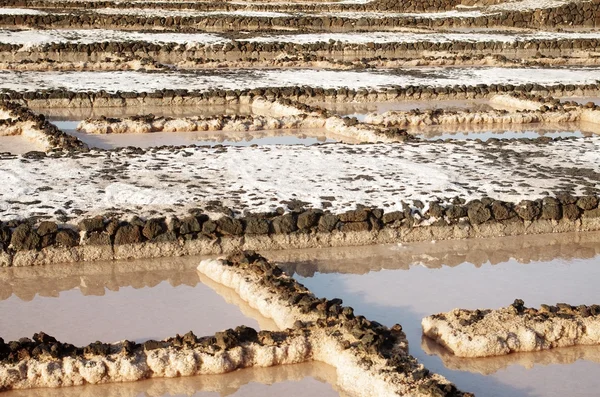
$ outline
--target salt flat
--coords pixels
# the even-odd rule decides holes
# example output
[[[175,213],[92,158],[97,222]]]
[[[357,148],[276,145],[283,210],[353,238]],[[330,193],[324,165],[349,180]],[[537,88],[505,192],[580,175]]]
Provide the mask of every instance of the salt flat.
[[[301,200],[316,208],[322,208],[325,200],[333,213],[355,208],[356,204],[370,205],[387,211],[402,210],[402,201],[443,199],[458,196],[468,200],[485,196],[508,201],[539,198],[565,189],[580,194],[591,189],[596,190],[600,181],[600,138],[595,137],[535,145],[516,142],[496,146],[469,142],[462,144],[441,144],[429,143],[388,145],[380,144],[358,146],[338,144],[314,146],[275,146],[261,147],[191,148],[180,150],[153,150],[140,154],[122,152],[96,152],[83,156],[48,158],[42,160],[4,159],[0,168],[0,178],[4,185],[0,206],[0,217],[7,219],[38,215],[54,218],[58,209],[75,218],[81,215],[111,211],[149,216],[156,211],[164,214],[166,209],[176,214],[185,214],[189,207],[205,207],[210,201],[218,201],[236,211],[250,210],[256,212],[273,210],[291,199]]]

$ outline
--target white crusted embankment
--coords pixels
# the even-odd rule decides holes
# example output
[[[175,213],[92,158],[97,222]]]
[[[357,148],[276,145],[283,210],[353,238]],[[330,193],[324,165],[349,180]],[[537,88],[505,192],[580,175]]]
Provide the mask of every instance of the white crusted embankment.
[[[233,289],[252,307],[256,308],[262,315],[273,319],[279,327],[307,327],[311,330],[313,359],[324,362],[337,368],[339,385],[344,389],[362,396],[396,396],[400,395],[423,396],[441,395],[454,396],[464,395],[442,377],[431,373],[409,355],[406,340],[400,326],[396,326],[390,330],[378,324],[353,315],[351,308],[341,308],[341,300],[320,300],[293,279],[281,273],[280,269],[267,263],[263,258],[254,259],[246,253],[241,260],[203,260],[198,267],[198,271],[214,281]],[[237,258],[238,253],[229,258]]]
[[[595,305],[590,307],[559,304],[555,307],[543,305],[540,309],[525,308],[521,300],[516,300],[513,305],[496,310],[468,310],[458,309],[445,313],[430,316],[422,320],[423,333],[438,342],[457,356],[464,357],[482,357],[503,355],[515,352],[527,352],[578,345],[596,345],[600,343],[600,307]]]
[[[75,386],[79,385],[137,381],[149,378],[167,378],[185,376],[219,374],[256,366],[261,367],[306,362],[311,356],[310,342],[303,332],[288,332],[281,339],[271,332],[263,331],[259,333],[250,328],[239,327],[235,329],[216,334],[214,338],[196,338],[192,333],[162,341],[149,341],[141,345],[126,341],[112,344],[95,343],[83,348],[78,348],[58,342],[53,337],[45,336],[45,342],[38,340],[39,334],[34,336],[34,341],[6,344],[0,343],[5,351],[9,345],[10,352],[4,352],[5,359],[0,362],[0,390]]]

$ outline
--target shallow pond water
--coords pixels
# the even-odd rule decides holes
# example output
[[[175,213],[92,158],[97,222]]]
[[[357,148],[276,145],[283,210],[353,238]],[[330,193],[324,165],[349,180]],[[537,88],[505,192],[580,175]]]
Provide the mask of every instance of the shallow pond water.
[[[543,303],[593,304],[600,302],[600,293],[594,280],[600,277],[600,260],[595,242],[588,241],[574,244],[568,249],[558,240],[550,241],[533,249],[517,242],[531,257],[520,258],[517,250],[511,256],[504,247],[505,260],[492,263],[485,256],[485,250],[472,251],[465,247],[461,263],[456,265],[457,252],[434,249],[434,253],[423,250],[421,254],[411,253],[411,246],[390,248],[388,253],[380,252],[377,265],[373,267],[369,257],[359,259],[363,265],[347,257],[344,267],[353,262],[352,270],[343,274],[334,272],[342,263],[336,258],[337,266],[332,267],[327,259],[307,261],[299,265],[311,268],[306,277],[296,273],[296,278],[319,296],[341,298],[358,313],[389,326],[399,322],[408,336],[410,352],[429,369],[447,377],[463,390],[474,392],[476,396],[497,397],[504,396],[523,397],[538,396],[555,397],[569,395],[580,396],[596,396],[600,386],[597,374],[600,369],[600,346],[569,348],[531,354],[522,354],[486,359],[459,359],[448,353],[431,341],[423,340],[420,322],[423,317],[455,308],[496,308],[508,305],[516,298],[524,299],[527,306],[538,306]],[[545,259],[543,249],[562,251],[564,258]],[[411,265],[403,255],[406,250],[413,261]],[[477,265],[468,262],[468,255],[472,255]],[[287,271],[296,271],[294,265],[290,264]],[[488,246],[490,256],[495,251]],[[422,255],[423,261],[418,261],[418,255]],[[438,243],[429,243],[434,248]],[[430,262],[436,263],[432,269]]]
[[[319,143],[338,142],[325,129],[294,129],[236,132],[232,131],[190,132],[159,132],[140,134],[136,133],[118,134],[91,134],[79,132],[76,127],[82,120],[75,120],[63,121],[51,120],[52,123],[65,132],[78,138],[89,146],[94,148],[107,149],[130,146],[144,148],[168,145],[196,145],[200,146],[205,145],[247,146],[254,145],[310,145]]]
[[[455,308],[494,308],[508,305],[516,298],[522,298],[528,306],[550,303],[592,304],[600,302],[600,295],[594,281],[600,276],[600,233],[564,234],[414,243],[398,245],[278,251],[262,253],[312,290],[317,296],[340,297],[358,313],[387,325],[401,324],[407,334],[411,353],[430,369],[447,377],[462,389],[480,396],[595,396],[600,385],[600,347],[579,347],[482,359],[458,359],[421,336],[420,320],[425,316]],[[234,291],[210,281],[196,272],[195,267],[202,257],[185,257],[0,269],[0,319],[0,337],[13,339],[43,330],[70,342],[81,344],[99,339],[104,340],[163,338],[192,330],[199,335],[210,334],[220,329],[245,324],[263,329],[275,329],[275,325],[242,302]],[[294,395],[345,396],[337,389],[335,369],[319,362],[299,365],[245,370],[218,376],[150,380],[143,382],[48,390],[44,389],[2,393],[5,397],[72,396],[177,396],[206,395],[265,396]]]
[[[374,113],[381,114],[390,111],[408,111],[417,109],[424,110],[432,109],[461,110],[469,109],[482,111],[489,110],[494,108],[487,99],[475,99],[471,100],[446,100],[414,101],[382,102],[358,103],[337,103],[329,102],[316,104],[319,106],[327,109],[341,116],[351,117],[355,117],[362,122],[368,113]]]

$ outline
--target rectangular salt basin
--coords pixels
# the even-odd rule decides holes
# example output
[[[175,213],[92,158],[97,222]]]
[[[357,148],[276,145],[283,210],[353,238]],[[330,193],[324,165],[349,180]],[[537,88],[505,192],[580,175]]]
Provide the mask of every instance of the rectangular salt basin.
[[[247,306],[237,305],[237,296],[231,290],[214,288],[208,279],[200,278],[194,267],[200,262],[198,258],[169,258],[163,259],[125,262],[83,263],[32,268],[0,268],[0,318],[11,320],[0,322],[0,336],[6,341],[31,336],[36,332],[44,331],[60,340],[77,345],[84,345],[99,340],[113,342],[125,339],[141,342],[150,339],[163,339],[192,331],[198,336],[211,335],[218,331],[243,325],[255,328],[276,329],[273,323],[261,317]]]
[[[329,137],[325,129],[292,129],[236,132],[232,131],[194,132],[169,132],[113,134],[91,134],[79,132],[75,129],[82,120],[72,120],[70,121],[52,121],[59,129],[78,138],[92,148],[109,149],[131,146],[145,148],[162,146],[215,145],[219,144],[229,146],[272,145],[310,145],[320,143],[333,143],[338,141]]]
[[[434,345],[422,340],[421,319],[429,315],[458,308],[496,308],[509,305],[516,298],[524,299],[526,306],[538,306],[543,303],[595,304],[600,302],[600,293],[594,281],[600,277],[600,233],[525,236],[474,241],[422,243],[383,247],[338,249],[328,255],[327,250],[298,252],[295,257],[275,254],[270,258],[290,262],[285,266],[288,272],[300,272],[295,277],[319,297],[342,298],[345,304],[353,307],[356,313],[389,326],[399,322],[407,334],[410,352],[429,369],[446,377],[463,390],[487,397],[528,397],[535,396],[556,397],[570,395],[581,397],[597,396],[600,385],[600,346],[568,348],[536,353],[526,353],[490,359],[459,359],[447,354],[437,355]]]
[[[456,85],[499,84],[511,84],[515,85],[530,84],[550,85],[559,84],[585,84],[596,83],[599,69],[594,67],[546,68],[457,67],[451,68],[419,67],[370,71],[360,71],[313,69],[263,69],[259,70],[237,69],[188,72],[165,72],[149,73],[138,71],[94,72],[84,71],[64,72],[50,71],[46,72],[28,71],[24,72],[8,71],[0,71],[0,89],[16,90],[20,92],[44,89],[64,89],[76,92],[105,90],[109,92],[125,91],[138,92],[152,92],[166,88],[175,90],[182,89],[205,91],[211,89],[239,90],[267,87],[284,87],[305,86],[325,88],[339,88],[346,87],[350,89],[419,86],[439,87]]]

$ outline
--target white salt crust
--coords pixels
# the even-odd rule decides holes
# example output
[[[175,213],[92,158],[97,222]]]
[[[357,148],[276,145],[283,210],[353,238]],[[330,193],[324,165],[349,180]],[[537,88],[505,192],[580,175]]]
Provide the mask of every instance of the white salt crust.
[[[478,313],[473,311],[457,309],[447,313],[427,317],[422,320],[423,333],[445,347],[456,356],[463,357],[482,357],[503,355],[515,352],[527,352],[579,345],[596,345],[600,343],[600,316],[583,317],[579,315],[567,318],[551,315],[545,319],[538,315],[524,314],[518,315],[512,307],[495,310],[482,310]],[[475,317],[480,319],[470,320]]]
[[[509,202],[541,198],[544,192],[553,193],[572,188],[574,194],[582,195],[587,185],[598,186],[598,182],[589,178],[600,171],[600,137],[591,137],[536,145],[512,142],[499,147],[468,141],[461,145],[428,143],[380,144],[366,145],[274,146],[235,148],[191,148],[176,150],[163,149],[134,155],[123,152],[91,152],[92,156],[63,157],[24,162],[19,158],[3,160],[0,175],[4,191],[0,199],[0,218],[5,219],[25,218],[35,214],[55,218],[57,209],[77,218],[105,212],[110,208],[124,214],[131,213],[150,217],[154,211],[174,210],[173,215],[185,215],[190,207],[201,208],[208,202],[216,200],[236,211],[268,212],[285,205],[281,202],[295,198],[317,208],[325,208],[323,202],[329,202],[333,213],[343,212],[361,204],[384,209],[388,212],[402,209],[402,201],[420,200],[424,203],[439,199],[450,199],[456,196],[469,200],[486,196]],[[580,176],[572,175],[564,182],[564,167],[585,170]],[[187,186],[195,180],[201,181],[201,187],[192,189]],[[73,210],[82,211],[78,216]]]

